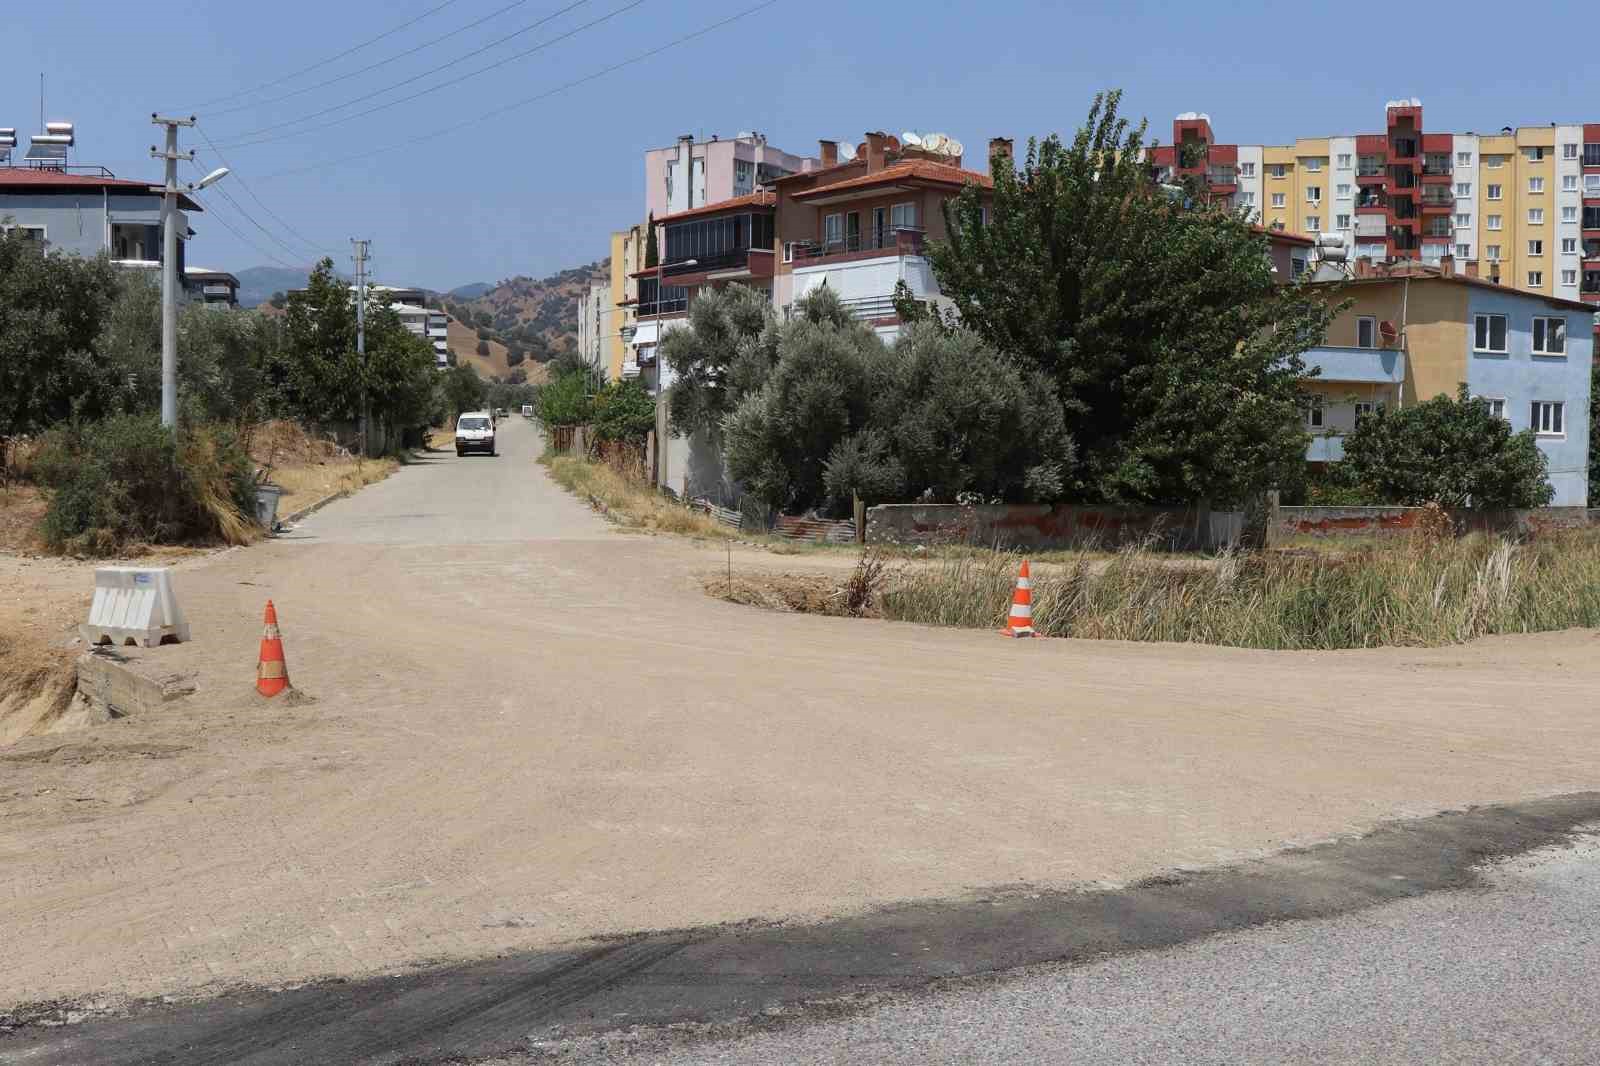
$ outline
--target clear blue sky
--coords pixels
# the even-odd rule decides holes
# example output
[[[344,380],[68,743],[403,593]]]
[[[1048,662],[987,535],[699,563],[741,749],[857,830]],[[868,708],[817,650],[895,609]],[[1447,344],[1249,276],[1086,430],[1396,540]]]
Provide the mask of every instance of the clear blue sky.
[[[1076,129],[1096,88],[1124,87],[1126,113],[1151,116],[1153,131],[1166,139],[1174,113],[1208,111],[1223,142],[1284,143],[1295,137],[1377,130],[1386,98],[1421,96],[1427,129],[1462,130],[1600,118],[1600,63],[1583,43],[1593,31],[1593,9],[1578,3],[1488,5],[1480,1],[1386,8],[1363,26],[1360,5],[1059,3],[1040,0],[929,3],[924,0],[788,0],[677,48],[483,122],[438,134],[493,109],[550,91],[753,6],[759,0],[646,0],[615,18],[454,86],[341,125],[259,145],[223,150],[257,196],[298,233],[347,260],[349,236],[370,237],[380,279],[443,288],[518,274],[540,275],[606,255],[608,232],[638,219],[643,203],[641,151],[685,133],[730,135],[752,127],[790,151],[814,152],[817,138],[858,139],[864,130],[940,129],[967,143],[972,163],[993,134],[1017,137]],[[46,74],[46,117],[78,123],[77,162],[102,162],[122,177],[156,177],[151,110],[195,111],[217,144],[383,89],[556,12],[575,0],[528,0],[466,32],[429,44],[514,0],[456,0],[416,24],[334,63],[256,94],[210,103],[309,66],[438,6],[444,0],[278,0],[264,4],[58,0],[20,5],[8,19],[0,86],[0,124],[36,132],[39,72]],[[445,70],[315,121],[327,122],[421,90],[624,9],[637,0],[586,0],[539,29]],[[239,204],[301,255],[281,248],[215,193],[211,211],[279,259],[300,265],[313,255],[231,177],[224,183]],[[189,262],[237,270],[271,261],[209,216],[197,216]],[[422,51],[364,74],[274,104],[270,99],[420,46]],[[336,166],[343,157],[395,143],[406,148]],[[1569,26],[1568,34],[1523,36],[1532,25]],[[198,135],[184,140],[214,159]]]

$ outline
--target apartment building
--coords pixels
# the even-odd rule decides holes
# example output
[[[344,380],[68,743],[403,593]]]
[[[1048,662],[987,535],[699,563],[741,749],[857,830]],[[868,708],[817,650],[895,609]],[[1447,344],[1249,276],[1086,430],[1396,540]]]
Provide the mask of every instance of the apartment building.
[[[643,266],[647,241],[646,225],[638,224],[626,230],[612,232],[611,239],[609,296],[611,302],[611,315],[604,325],[603,334],[607,381],[636,378],[640,372],[631,342],[637,330],[638,283],[635,275]]]
[[[1327,298],[1353,304],[1334,321],[1325,344],[1303,355],[1318,374],[1304,384],[1306,428],[1312,435],[1306,458],[1313,463],[1339,462],[1343,456],[1342,435],[1353,430],[1358,419],[1380,408],[1398,408],[1442,395],[1455,396],[1462,382],[1518,431],[1532,428],[1547,459],[1556,506],[1587,506],[1588,413],[1594,342],[1591,307],[1583,302],[1529,292],[1458,272],[1453,257],[1446,256],[1437,269],[1418,264],[1372,267],[1359,263],[1357,274]]]
[[[683,135],[672,147],[649,150],[645,153],[646,215],[660,218],[750,194],[777,179],[817,168],[818,159],[789,153],[769,145],[764,134],[747,130],[727,140],[714,136],[708,141],[696,141],[693,136]]]
[[[610,381],[609,368],[609,347],[606,343],[605,334],[614,311],[610,284],[592,283],[579,294],[577,352],[603,381]]]
[[[161,219],[162,195],[152,191],[150,182],[120,179],[102,166],[57,168],[30,166],[0,166],[0,226],[7,230],[18,230],[51,250],[89,257],[104,254],[119,264],[135,268],[158,268],[162,259]],[[194,200],[182,193],[178,194],[178,268],[182,277],[187,239],[192,234],[188,215],[204,210]]]
[[[1505,127],[1495,133],[1427,131],[1420,99],[1390,100],[1384,107],[1383,132],[1299,139],[1289,146],[1218,144],[1208,115],[1190,112],[1174,119],[1171,143],[1149,150],[1152,177],[1163,182],[1201,176],[1214,199],[1251,210],[1255,219],[1273,231],[1342,235],[1353,257],[1381,261],[1410,259],[1436,265],[1448,254],[1458,265],[1477,262],[1481,278],[1532,292],[1600,304],[1600,123]]]
[[[904,144],[884,132],[868,132],[854,158],[840,161],[836,142],[821,141],[822,168],[776,181],[775,228],[781,247],[771,286],[774,304],[783,314],[794,301],[824,285],[833,289],[858,318],[871,324],[887,340],[898,336],[900,324],[892,303],[897,284],[904,281],[918,300],[931,303],[940,299],[939,287],[924,251],[926,242],[946,237],[943,204],[970,185],[992,189],[989,173],[963,169],[961,155]],[[1008,139],[991,140],[989,153],[1010,156],[1013,146]]]

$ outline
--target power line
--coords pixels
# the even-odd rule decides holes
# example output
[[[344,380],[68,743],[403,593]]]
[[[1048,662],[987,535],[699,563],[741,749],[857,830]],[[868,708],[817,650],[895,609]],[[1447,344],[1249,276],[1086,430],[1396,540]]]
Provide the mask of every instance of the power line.
[[[239,241],[279,266],[289,269],[300,269],[300,265],[286,262],[270,252],[264,249],[243,234],[228,222],[225,217],[217,213],[209,207],[194,193],[188,193],[189,198],[194,200],[226,229],[236,237]]]
[[[300,256],[302,252],[297,251],[258,221],[238,203],[226,189],[219,186],[218,191],[233,207],[238,213],[291,256]]]
[[[256,135],[290,127],[357,104],[419,80],[454,65],[461,57],[412,77],[346,102],[291,120],[237,135],[237,139],[226,142],[228,147],[245,147],[287,139],[339,125],[385,110],[452,86],[548,48],[642,5],[647,0],[632,0],[625,6],[530,48],[417,92],[329,122],[268,137],[260,137]],[[575,0],[565,7],[518,33],[533,29],[581,6],[590,0]]]
[[[196,128],[221,163],[226,166],[251,198],[272,218],[297,240],[308,248],[320,254],[327,254],[327,249],[305,237],[274,211],[256,194],[251,186],[209,137],[203,127],[197,124]]]
[[[474,28],[517,7],[523,6],[529,0],[512,0],[514,1],[457,29],[396,54],[351,72],[310,85],[270,99],[239,105],[209,112],[211,117],[268,106],[356,77],[429,48],[434,48],[442,42]]]
[[[414,149],[418,141],[446,135],[467,127],[488,121],[510,111],[547,99],[658,55],[748,17],[775,5],[779,0],[765,1],[696,31],[689,33],[588,75],[527,98],[489,111],[475,118],[430,132],[415,135],[405,141],[332,160],[264,175],[260,180],[270,180],[333,167],[402,149]]]
[[[332,56],[274,80],[215,99],[197,107],[183,110],[196,111],[279,85],[324,66],[328,65],[404,30],[457,2],[457,0],[445,0],[434,7],[395,27]]]

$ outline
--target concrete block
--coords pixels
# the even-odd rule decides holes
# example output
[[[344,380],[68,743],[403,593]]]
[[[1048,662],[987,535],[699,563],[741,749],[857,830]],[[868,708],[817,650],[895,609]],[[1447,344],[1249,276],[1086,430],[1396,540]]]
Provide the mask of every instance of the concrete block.
[[[191,632],[177,601],[168,568],[100,567],[95,572],[95,590],[87,624],[80,626],[80,634],[88,644],[133,644],[151,647],[166,642],[187,642]]]
[[[153,663],[125,658],[107,649],[99,649],[80,656],[78,660],[78,695],[92,707],[114,717],[156,710],[168,703],[194,693],[197,687],[193,675],[157,672]]]

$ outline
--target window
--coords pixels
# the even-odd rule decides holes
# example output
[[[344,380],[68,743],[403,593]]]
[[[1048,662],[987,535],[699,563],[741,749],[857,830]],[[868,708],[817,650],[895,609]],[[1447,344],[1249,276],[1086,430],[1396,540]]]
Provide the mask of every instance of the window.
[[[891,227],[895,229],[916,229],[918,225],[917,203],[913,202],[906,202],[893,205],[891,209]]]
[[[1565,206],[1562,208],[1561,221],[1564,223],[1576,223],[1578,220],[1578,207],[1575,205],[1571,206]]]
[[[1536,316],[1533,320],[1533,354],[1550,355],[1565,355],[1566,319],[1561,317]]]
[[[1531,225],[1542,225],[1544,222],[1544,210],[1541,208],[1530,208],[1528,211],[1528,223]]]
[[[1307,172],[1318,173],[1322,170],[1322,160],[1318,157],[1306,157],[1303,162],[1303,167]]]
[[[1577,192],[1579,188],[1579,176],[1575,174],[1562,175],[1562,191],[1567,192]]]
[[[1469,182],[1458,182],[1456,185],[1456,193],[1457,197],[1467,198],[1472,195],[1472,184]]]
[[[1487,186],[1487,199],[1497,201],[1503,199],[1503,189],[1502,185],[1492,183]]]
[[[1504,155],[1487,155],[1483,157],[1483,163],[1486,168],[1493,169],[1499,169],[1503,167],[1507,157]]]
[[[1335,216],[1335,228],[1341,230],[1347,230],[1352,228],[1352,219],[1350,214],[1339,214]]]
[[[1474,348],[1478,351],[1506,353],[1507,317],[1501,314],[1476,314],[1475,319],[1475,333]]]
[[[1544,146],[1530,146],[1524,147],[1523,152],[1526,159],[1531,162],[1538,162],[1545,159],[1547,150]]]
[[[1562,158],[1570,160],[1579,158],[1579,145],[1576,143],[1564,143],[1562,146]]]
[[[1275,178],[1281,178],[1285,177],[1287,169],[1287,164],[1277,163],[1268,165],[1268,172],[1270,177]]]
[[[1565,269],[1561,271],[1561,284],[1564,286],[1577,286],[1577,273],[1576,269]]]
[[[1323,397],[1315,392],[1307,395],[1303,406],[1305,423],[1310,428],[1322,428],[1324,423]]]
[[[1285,205],[1285,194],[1280,192],[1272,194],[1271,206],[1275,208],[1283,208]]]
[[[1584,167],[1600,166],[1600,143],[1585,143],[1583,147],[1583,163]]]
[[[1574,237],[1562,238],[1561,247],[1562,254],[1576,254],[1578,250],[1577,245],[1577,238]]]
[[[1320,186],[1306,186],[1306,199],[1309,204],[1320,204],[1322,197],[1322,190]]]
[[[1243,191],[1237,194],[1238,203],[1244,206],[1255,206],[1255,193],[1252,191]]]
[[[1455,226],[1462,228],[1470,227],[1471,223],[1471,214],[1459,213],[1455,217]]]
[[[1246,162],[1238,164],[1238,172],[1241,177],[1250,178],[1255,178],[1255,162]]]
[[[1501,258],[1501,245],[1489,245],[1485,247],[1485,256],[1489,262],[1499,262]]]
[[[1543,276],[1542,271],[1529,271],[1527,275],[1527,287],[1533,289],[1542,288],[1543,284]]]
[[[1557,401],[1533,401],[1532,406],[1531,425],[1539,436],[1564,436],[1564,403]]]
[[[1600,196],[1600,174],[1584,174],[1584,194],[1587,196]]]
[[[1468,167],[1472,166],[1472,153],[1469,151],[1461,151],[1456,154],[1457,166]]]
[[[1357,341],[1356,346],[1360,348],[1371,349],[1377,348],[1377,321],[1375,316],[1360,316],[1357,320]]]
[[[7,224],[0,227],[0,231],[5,233],[16,232],[20,233],[25,240],[44,243],[47,238],[46,226],[38,225]]]
[[[1320,232],[1321,228],[1321,217],[1316,215],[1309,215],[1305,217],[1306,232],[1310,234],[1315,234]]]
[[[1486,226],[1488,230],[1497,231],[1502,229],[1502,216],[1497,214],[1491,214],[1486,217]]]
[[[1336,194],[1339,199],[1351,199],[1353,195],[1352,186],[1349,184],[1339,184],[1336,188]]]
[[[1496,397],[1477,397],[1487,408],[1492,417],[1503,419],[1505,418],[1505,399]]]
[[[843,243],[844,232],[843,227],[843,214],[836,213],[826,215],[824,219],[824,243],[825,247]]]
[[[1528,184],[1528,190],[1530,194],[1542,194],[1545,190],[1545,182],[1544,177],[1529,177]]]
[[[1470,244],[1458,243],[1455,247],[1455,257],[1459,259],[1471,259],[1471,248]]]
[[[1543,256],[1543,240],[1528,240],[1528,256]]]
[[[1337,155],[1337,164],[1340,170],[1345,170],[1352,169],[1353,165],[1352,153],[1342,153]]]

